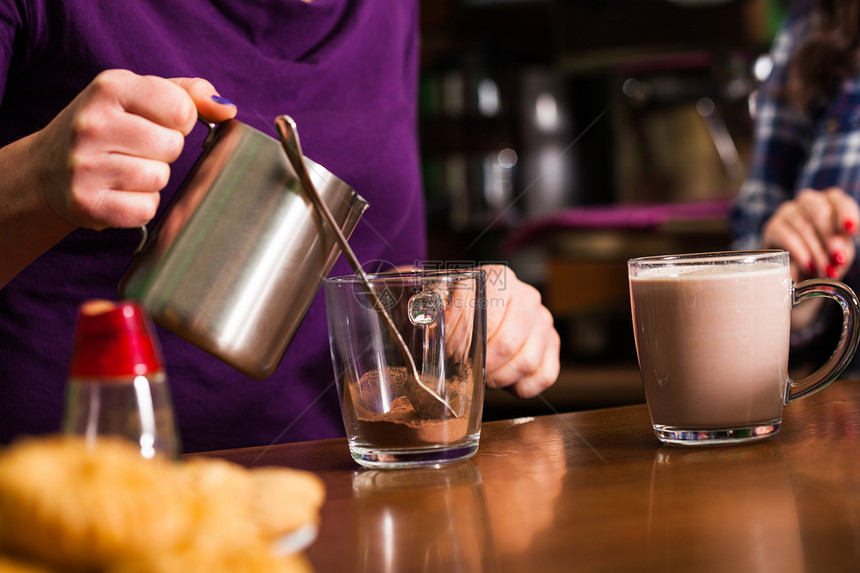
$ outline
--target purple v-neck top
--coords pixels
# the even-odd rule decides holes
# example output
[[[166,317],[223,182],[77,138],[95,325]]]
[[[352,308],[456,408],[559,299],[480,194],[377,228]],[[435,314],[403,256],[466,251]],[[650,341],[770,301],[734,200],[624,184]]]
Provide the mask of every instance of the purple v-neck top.
[[[0,144],[6,144],[43,127],[103,69],[118,68],[167,77],[204,77],[238,107],[238,119],[274,136],[273,119],[284,112],[297,121],[305,153],[353,186],[370,204],[350,241],[360,260],[410,265],[425,255],[425,227],[416,133],[417,33],[418,6],[416,1],[340,0],[280,0],[276,2],[233,0],[138,0],[79,2],[48,0],[1,0],[0,11]],[[0,443],[24,434],[56,432],[59,428],[77,308],[88,298],[117,299],[116,288],[140,237],[136,229],[85,230],[80,228],[24,270],[0,292]],[[253,380],[170,333],[158,328],[184,452],[336,437],[343,434],[326,331],[324,301],[320,292],[275,374],[263,381]],[[159,217],[198,155],[206,129],[200,124],[188,138],[181,158],[173,164],[170,184],[163,192]],[[340,256],[332,274],[352,273]]]

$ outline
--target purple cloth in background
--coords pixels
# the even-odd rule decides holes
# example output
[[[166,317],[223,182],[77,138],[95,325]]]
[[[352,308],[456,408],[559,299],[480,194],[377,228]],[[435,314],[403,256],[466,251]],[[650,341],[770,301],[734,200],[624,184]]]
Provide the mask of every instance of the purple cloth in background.
[[[507,251],[513,251],[543,237],[551,231],[580,230],[589,229],[632,230],[652,229],[674,221],[696,221],[716,219],[727,219],[732,206],[731,200],[667,204],[636,204],[597,206],[589,206],[565,209],[530,219],[518,227],[504,242],[503,249]]]
[[[223,0],[62,2],[52,0],[4,1],[0,1],[0,144],[5,145],[44,126],[102,70],[121,67],[143,74],[204,77],[239,108],[238,119],[274,136],[273,119],[284,112],[296,119],[305,153],[353,186],[370,204],[350,241],[361,262],[379,261],[407,265],[424,258],[426,238],[415,116],[417,73],[417,2],[362,0],[284,0],[268,3]],[[116,299],[116,286],[129,263],[140,234],[135,229],[77,230],[0,290],[0,443],[21,434],[58,431],[78,305],[90,298]],[[343,436],[328,347],[323,298],[320,292],[278,370],[268,380],[254,381],[165,330],[158,330],[185,451],[198,451]],[[198,155],[205,128],[200,124],[188,139],[182,157],[174,164],[170,184],[163,193],[159,217]],[[331,274],[352,274],[342,256]]]

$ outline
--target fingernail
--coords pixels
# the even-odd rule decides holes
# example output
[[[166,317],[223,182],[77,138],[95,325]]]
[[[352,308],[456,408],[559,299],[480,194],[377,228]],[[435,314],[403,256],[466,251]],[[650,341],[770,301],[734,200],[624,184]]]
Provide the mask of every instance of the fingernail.
[[[832,260],[835,265],[842,265],[846,263],[847,259],[846,253],[839,251],[833,253]]]
[[[224,105],[233,106],[235,107],[235,104],[229,100],[219,95],[215,95],[211,96],[211,98],[216,103]]]
[[[844,222],[844,228],[846,232],[851,233],[855,231],[857,227],[857,226],[853,221],[849,220],[848,220]]]
[[[828,278],[833,279],[837,279],[838,275],[834,267],[828,265],[826,269],[826,274]]]
[[[810,274],[814,274],[816,270],[816,268],[814,262],[809,262],[807,266],[807,270]]]

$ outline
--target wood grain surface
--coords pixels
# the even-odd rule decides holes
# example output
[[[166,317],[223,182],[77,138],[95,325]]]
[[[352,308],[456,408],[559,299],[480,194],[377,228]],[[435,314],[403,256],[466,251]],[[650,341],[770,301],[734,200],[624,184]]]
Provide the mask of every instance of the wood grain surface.
[[[842,380],[811,396],[786,406],[781,432],[769,440],[737,446],[694,448],[661,446],[652,432],[646,405],[640,405],[484,423],[479,452],[472,460],[444,468],[388,471],[363,470],[351,461],[345,440],[332,440],[207,453],[249,466],[282,465],[315,471],[329,488],[318,538],[306,552],[316,571],[393,572],[420,571],[567,572],[710,571],[747,572],[860,571],[860,380]]]

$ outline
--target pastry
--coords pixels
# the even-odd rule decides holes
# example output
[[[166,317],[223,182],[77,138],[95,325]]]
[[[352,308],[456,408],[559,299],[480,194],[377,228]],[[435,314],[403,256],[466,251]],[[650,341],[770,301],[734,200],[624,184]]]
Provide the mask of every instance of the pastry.
[[[276,466],[251,470],[217,458],[197,457],[178,463],[162,459],[144,459],[133,444],[109,437],[88,441],[80,437],[30,438],[7,447],[0,455],[0,552],[18,556],[48,571],[108,573],[170,573],[175,571],[303,573],[312,570],[302,555],[279,555],[277,540],[284,534],[315,528],[326,492],[321,479],[308,472]],[[19,562],[0,559],[0,572],[14,571]]]
[[[34,558],[67,571],[95,569],[132,555],[155,551],[169,551],[193,526],[194,515],[183,501],[171,476],[170,462],[158,459],[145,460],[129,443],[111,439],[100,439],[88,445],[83,439],[57,437],[22,441],[8,448],[0,458],[0,546],[16,554]]]

